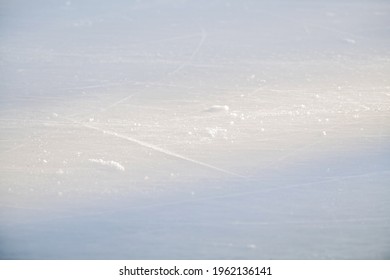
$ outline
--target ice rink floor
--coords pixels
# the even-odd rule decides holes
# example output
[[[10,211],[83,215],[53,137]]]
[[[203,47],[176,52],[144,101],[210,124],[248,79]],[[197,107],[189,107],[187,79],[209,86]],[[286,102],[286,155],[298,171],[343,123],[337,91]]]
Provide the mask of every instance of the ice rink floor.
[[[390,259],[390,2],[378,0],[284,1],[157,1],[19,1],[0,2],[0,259]]]

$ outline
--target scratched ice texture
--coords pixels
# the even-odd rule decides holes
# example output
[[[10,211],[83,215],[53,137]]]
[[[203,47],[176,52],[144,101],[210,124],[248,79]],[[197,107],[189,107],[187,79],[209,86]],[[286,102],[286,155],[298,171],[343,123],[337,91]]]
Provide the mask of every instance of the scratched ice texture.
[[[0,2],[0,259],[390,259],[390,2],[377,0],[278,1],[173,1],[26,1],[19,0]]]

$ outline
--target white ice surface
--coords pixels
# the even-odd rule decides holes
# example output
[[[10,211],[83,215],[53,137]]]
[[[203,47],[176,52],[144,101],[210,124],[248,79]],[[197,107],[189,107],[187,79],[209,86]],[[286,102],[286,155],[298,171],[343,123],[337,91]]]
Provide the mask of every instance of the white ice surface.
[[[255,259],[390,259],[390,141],[390,2],[381,0],[281,1],[85,1],[18,1],[0,2],[0,258],[8,259]]]

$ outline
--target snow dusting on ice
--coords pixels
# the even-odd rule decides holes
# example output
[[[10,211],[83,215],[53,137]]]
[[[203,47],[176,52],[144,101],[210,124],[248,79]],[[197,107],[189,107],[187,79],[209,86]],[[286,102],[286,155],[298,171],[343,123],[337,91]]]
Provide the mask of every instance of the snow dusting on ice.
[[[225,112],[229,111],[229,106],[225,105],[214,105],[204,110],[206,112],[212,113],[219,112]]]
[[[89,159],[90,162],[98,163],[104,166],[107,166],[112,167],[116,169],[121,171],[125,171],[125,167],[119,163],[115,161],[108,161],[101,159]]]

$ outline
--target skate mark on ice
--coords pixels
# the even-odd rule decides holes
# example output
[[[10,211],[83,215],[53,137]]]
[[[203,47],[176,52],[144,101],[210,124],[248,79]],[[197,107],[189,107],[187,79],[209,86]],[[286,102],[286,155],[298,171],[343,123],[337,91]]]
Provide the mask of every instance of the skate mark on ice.
[[[191,158],[171,151],[149,143],[126,135],[115,132],[116,131],[102,129],[98,127],[83,123],[77,121],[72,119],[66,118],[70,121],[86,128],[100,132],[104,134],[109,135],[126,140],[139,145],[159,152],[188,162],[214,170],[233,176],[247,179],[247,177],[213,165],[197,160]]]
[[[104,108],[101,108],[100,111],[103,112],[104,112],[114,107],[115,107],[120,104],[132,98],[135,94],[130,94],[132,95],[129,95],[115,102]]]
[[[187,60],[181,64],[175,69],[167,74],[168,77],[177,73],[186,66],[190,64],[194,58],[199,52],[203,45],[206,39],[207,35],[203,28],[201,31],[201,37],[196,47],[192,53],[191,54],[188,60]],[[121,104],[125,102],[129,99],[138,94],[140,93],[133,93],[118,100],[114,102],[108,106],[99,110],[102,112],[104,112],[108,110],[112,109]],[[155,84],[162,83],[166,78],[166,76],[156,81]]]
[[[190,56],[188,60],[184,62],[171,72],[167,75],[173,75],[180,71],[185,67],[190,64],[195,57],[199,52],[203,45],[206,39],[207,35],[203,28],[201,31],[201,37],[196,47]]]

